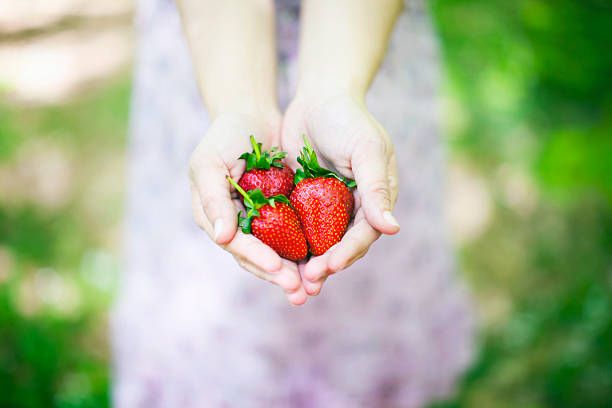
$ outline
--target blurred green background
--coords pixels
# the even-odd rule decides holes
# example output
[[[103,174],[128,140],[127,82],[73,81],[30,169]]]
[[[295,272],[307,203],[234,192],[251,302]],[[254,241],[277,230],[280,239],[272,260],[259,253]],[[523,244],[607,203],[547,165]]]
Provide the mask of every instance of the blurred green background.
[[[435,404],[439,407],[605,407],[612,402],[612,51],[612,8],[608,1],[482,0],[434,0],[428,3],[440,37],[445,73],[443,92],[446,136],[449,147],[449,215],[465,279],[470,283],[481,323],[480,350],[452,400]],[[109,405],[108,311],[117,282],[125,148],[130,90],[131,2],[118,0],[74,9],[74,2],[60,1],[46,18],[36,18],[22,5],[0,11],[0,53],[0,407],[105,407]],[[40,75],[26,75],[34,65]],[[95,65],[85,62],[93,56]]]

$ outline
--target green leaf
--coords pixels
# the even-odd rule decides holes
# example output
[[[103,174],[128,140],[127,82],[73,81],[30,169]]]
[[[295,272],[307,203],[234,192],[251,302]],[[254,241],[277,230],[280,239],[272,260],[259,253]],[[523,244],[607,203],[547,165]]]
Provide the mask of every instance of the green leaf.
[[[239,211],[238,216],[239,214],[239,219],[238,224],[239,226],[245,234],[250,234],[252,230],[252,217],[243,217],[241,211]]]
[[[244,153],[238,158],[241,159],[246,160],[246,171],[250,171],[254,168],[267,170],[272,167],[283,168],[283,163],[280,161],[287,156],[287,152],[280,151],[278,146],[273,147],[269,150],[261,151],[262,143],[257,143],[252,135],[250,137],[253,150],[251,153]]]
[[[276,195],[269,198],[266,198],[260,188],[246,192],[232,178],[228,176],[227,179],[230,184],[244,197],[244,205],[247,211],[245,216],[242,215],[242,211],[238,211],[238,224],[244,233],[251,233],[251,227],[253,218],[261,216],[258,210],[265,205],[276,206],[276,202],[281,202],[291,206],[288,198],[282,195]]]
[[[256,156],[252,154],[249,154],[247,158],[247,164],[246,168],[247,170],[248,171],[252,170],[256,165]]]
[[[258,161],[257,160],[256,167],[259,169],[266,169],[266,170],[270,169],[270,163],[267,159],[267,158],[262,156]]]
[[[276,202],[280,202],[285,204],[290,205],[290,201],[289,200],[286,196],[282,195],[276,195],[271,197],[268,199]]]
[[[307,178],[309,178],[308,177],[304,171],[305,170],[299,169],[297,169],[295,174],[294,183],[297,184],[301,181]],[[298,160],[299,162],[299,159]]]
[[[315,152],[304,135],[303,136],[304,142],[305,144],[300,155],[297,159],[298,163],[302,166],[303,169],[297,169],[294,181],[296,184],[306,178],[315,178],[319,177],[330,178],[335,178],[344,183],[349,188],[357,187],[355,181],[346,177],[344,177],[333,171],[320,166]]]
[[[274,161],[279,161],[286,157],[287,156],[287,152],[281,151],[283,152],[278,152],[271,156],[271,157],[273,160]]]
[[[249,191],[247,193],[255,205],[256,209],[258,206],[258,204],[264,205],[267,203],[267,199],[264,195],[261,189],[257,189]]]

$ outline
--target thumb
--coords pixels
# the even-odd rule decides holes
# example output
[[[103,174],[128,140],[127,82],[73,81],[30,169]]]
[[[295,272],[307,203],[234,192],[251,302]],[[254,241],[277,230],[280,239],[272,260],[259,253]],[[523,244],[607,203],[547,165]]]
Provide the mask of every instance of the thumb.
[[[400,227],[392,212],[393,207],[388,174],[388,165],[389,157],[393,157],[390,146],[381,139],[372,139],[374,140],[360,142],[354,152],[351,164],[361,202],[361,207],[369,224],[374,228],[384,234],[394,234],[398,232]]]
[[[200,165],[193,163],[190,166],[190,176],[197,191],[200,198],[200,203],[205,216],[212,227],[212,231],[208,231],[214,241],[220,245],[228,244],[233,238],[236,232],[237,226],[237,217],[236,208],[232,201],[230,193],[230,185],[226,179],[227,171],[223,165],[215,165],[207,160],[200,161],[208,164]]]

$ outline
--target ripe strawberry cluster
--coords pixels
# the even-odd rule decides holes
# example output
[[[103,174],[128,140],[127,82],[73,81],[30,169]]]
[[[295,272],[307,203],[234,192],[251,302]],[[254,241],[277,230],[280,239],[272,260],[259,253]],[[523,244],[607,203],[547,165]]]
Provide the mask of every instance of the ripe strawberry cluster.
[[[319,165],[316,154],[304,136],[305,145],[297,161],[303,167],[294,173],[282,160],[287,153],[278,151],[278,147],[262,151],[262,145],[251,136],[253,152],[244,154],[239,158],[247,161],[246,171],[238,183],[228,177],[229,181],[241,195],[246,209],[246,215],[239,214],[239,225],[244,233],[250,233],[272,248],[281,256],[287,259],[297,261],[305,258],[309,252],[314,256],[322,255],[332,246],[340,241],[345,232],[353,212],[354,198],[350,188],[356,187],[355,182]]]

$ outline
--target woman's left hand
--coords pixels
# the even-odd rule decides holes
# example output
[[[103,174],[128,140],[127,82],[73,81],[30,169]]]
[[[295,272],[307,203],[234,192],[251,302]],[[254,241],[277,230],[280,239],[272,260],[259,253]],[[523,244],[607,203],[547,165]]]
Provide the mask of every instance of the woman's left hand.
[[[381,234],[396,234],[399,230],[399,226],[392,214],[393,206],[397,199],[397,173],[395,153],[390,139],[382,127],[367,110],[362,102],[347,95],[336,95],[320,102],[301,99],[294,100],[285,113],[281,136],[281,146],[289,153],[288,160],[293,169],[298,167],[296,159],[303,145],[302,135],[306,135],[310,140],[321,162],[332,165],[342,175],[356,180],[354,219],[340,242],[319,257],[312,257],[306,264],[300,264],[300,271],[306,292],[311,295],[317,295],[320,291],[323,283],[329,275],[346,268],[366,254],[371,244],[379,238]]]

